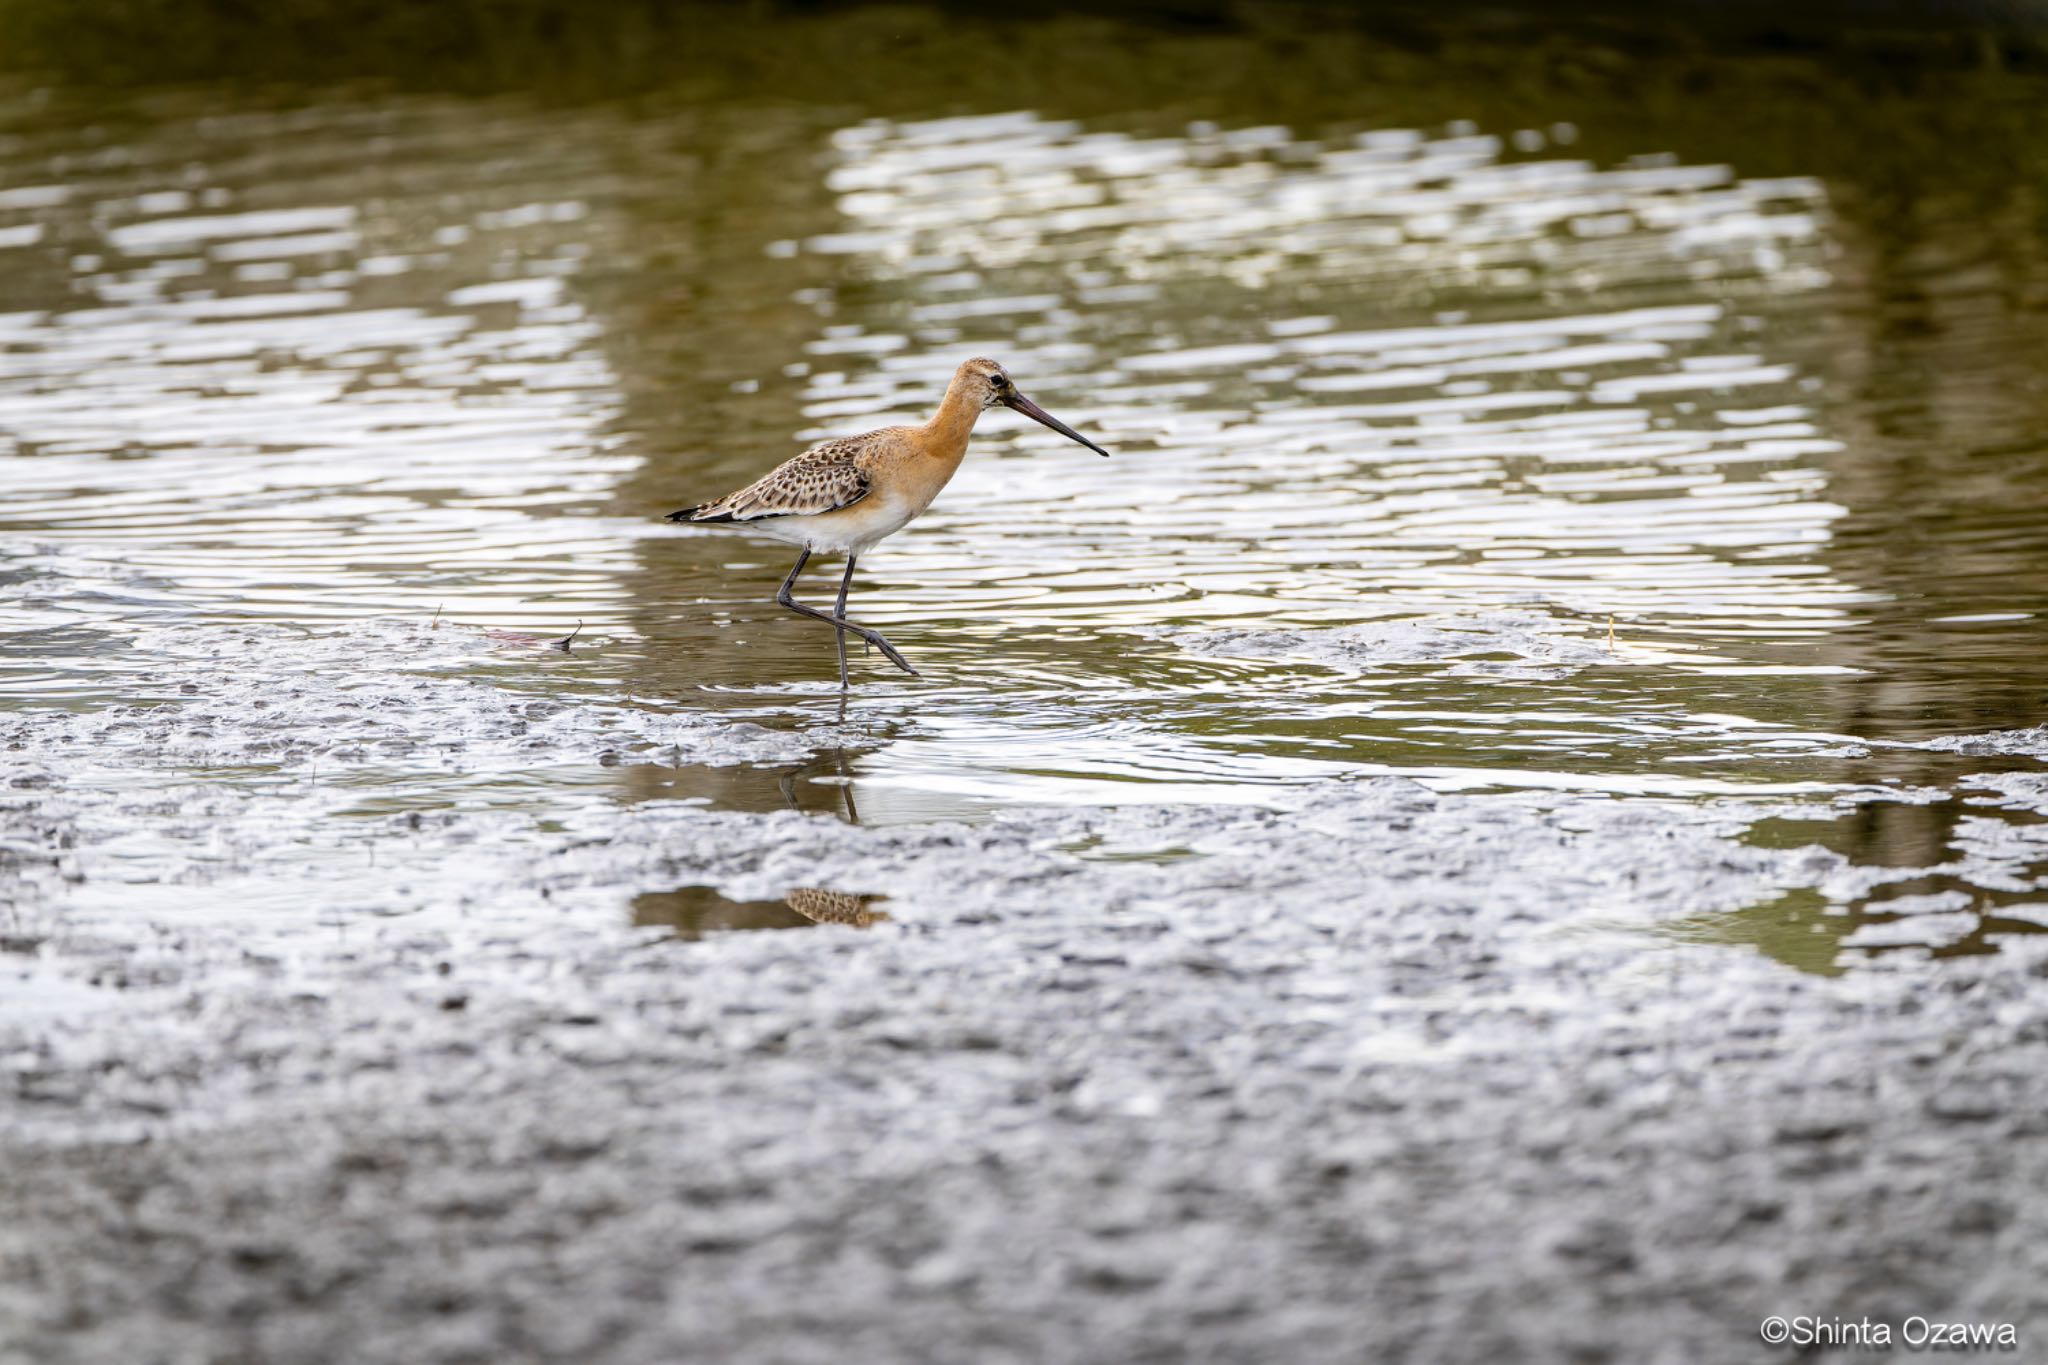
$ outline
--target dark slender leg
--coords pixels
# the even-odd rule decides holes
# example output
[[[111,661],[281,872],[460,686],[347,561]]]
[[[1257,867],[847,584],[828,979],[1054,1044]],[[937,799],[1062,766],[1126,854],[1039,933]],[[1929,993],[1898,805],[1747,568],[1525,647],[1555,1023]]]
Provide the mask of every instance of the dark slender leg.
[[[891,662],[913,676],[918,676],[917,672],[880,633],[847,619],[843,614],[837,615],[795,601],[792,595],[793,585],[810,557],[810,551],[805,549],[778,590],[775,600],[778,604],[801,615],[826,622],[837,630],[850,631],[882,651]],[[850,581],[851,568],[849,564],[848,577]]]
[[[835,613],[841,620],[845,619],[847,597],[856,561],[855,556],[849,554],[838,594]],[[845,628],[837,628],[835,632],[842,692],[849,688],[845,635]]]

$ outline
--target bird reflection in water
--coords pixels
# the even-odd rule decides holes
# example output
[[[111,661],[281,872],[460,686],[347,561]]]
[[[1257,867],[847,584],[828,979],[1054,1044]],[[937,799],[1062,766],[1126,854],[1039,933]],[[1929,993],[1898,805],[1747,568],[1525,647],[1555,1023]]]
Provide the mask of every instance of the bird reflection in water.
[[[800,763],[752,765],[636,764],[621,770],[628,801],[699,799],[714,808],[761,814],[784,810],[835,817],[855,826],[862,822],[854,793],[855,761],[865,750],[828,747]]]
[[[710,886],[685,886],[674,891],[642,894],[632,901],[632,919],[635,926],[667,928],[679,939],[696,940],[713,934],[752,930],[800,928],[820,923],[865,929],[892,917],[879,908],[885,897],[810,887],[793,889],[781,900],[739,901],[723,896]]]
[[[811,886],[789,890],[781,900],[735,901],[707,886],[695,885],[668,892],[642,894],[632,901],[632,920],[638,926],[670,928],[678,938],[696,940],[710,934],[746,930],[796,928],[818,923],[865,929],[892,917],[878,907],[887,898]],[[716,805],[764,813],[780,808],[811,814],[835,816],[855,826],[861,822],[851,783],[853,751],[829,748],[801,764],[784,767],[653,769],[665,775],[662,783],[634,793],[642,799],[686,794],[711,796]],[[772,790],[762,779],[772,777]]]
[[[786,894],[785,901],[788,907],[816,923],[839,924],[862,928],[892,918],[887,912],[871,908],[883,898],[877,896],[856,894],[817,888],[797,888]]]

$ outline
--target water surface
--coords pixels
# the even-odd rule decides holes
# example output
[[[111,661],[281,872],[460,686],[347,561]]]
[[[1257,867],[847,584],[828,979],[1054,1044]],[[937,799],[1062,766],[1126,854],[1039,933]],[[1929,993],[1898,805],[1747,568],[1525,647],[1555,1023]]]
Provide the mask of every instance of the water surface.
[[[0,706],[23,715],[233,701],[234,649],[185,667],[237,627],[302,631],[307,675],[390,670],[482,683],[493,705],[627,716],[617,749],[555,753],[508,730],[459,759],[300,728],[337,795],[277,826],[286,849],[335,842],[331,824],[494,805],[563,829],[619,803],[678,798],[879,823],[975,819],[1024,803],[1262,802],[1309,782],[1396,773],[1439,787],[1752,804],[1757,838],[1825,844],[1884,874],[1699,930],[1819,969],[1895,952],[1981,951],[2041,923],[2040,788],[2013,787],[2048,744],[1987,756],[1929,742],[2038,725],[2048,669],[2041,230],[2014,202],[1989,214],[1969,148],[1863,162],[1834,142],[1742,159],[1687,118],[1576,99],[1526,118],[1474,87],[1457,117],[1439,86],[1302,100],[1281,122],[1235,98],[1122,106],[1049,88],[1036,108],[904,96],[883,111],[738,94],[544,107],[529,99],[189,90],[98,100],[17,87],[0,105]],[[913,680],[865,658],[842,720],[829,635],[771,605],[790,556],[772,542],[661,524],[660,513],[736,487],[811,440],[924,416],[959,359],[996,355],[1034,398],[1116,452],[1108,462],[1000,412],[931,514],[864,560],[853,603],[921,667]],[[156,752],[116,759],[99,731],[80,779],[123,791],[197,781],[261,791],[274,769]],[[653,716],[791,731],[796,753],[743,762],[650,738]],[[206,914],[218,887],[167,888],[146,872],[120,905]],[[651,889],[632,914],[692,931],[719,913]],[[303,884],[256,874],[237,913],[288,913]],[[397,873],[363,899],[442,897]],[[732,923],[808,922],[774,904],[730,911]]]

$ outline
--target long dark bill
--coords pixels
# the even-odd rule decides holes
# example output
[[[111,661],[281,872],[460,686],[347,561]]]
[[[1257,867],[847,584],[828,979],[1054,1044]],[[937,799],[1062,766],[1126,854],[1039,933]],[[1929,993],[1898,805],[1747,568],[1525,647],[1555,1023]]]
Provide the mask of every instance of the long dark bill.
[[[1072,429],[1021,394],[1013,392],[1001,400],[1008,406],[1057,432],[1105,457],[1109,457],[1109,452]]]

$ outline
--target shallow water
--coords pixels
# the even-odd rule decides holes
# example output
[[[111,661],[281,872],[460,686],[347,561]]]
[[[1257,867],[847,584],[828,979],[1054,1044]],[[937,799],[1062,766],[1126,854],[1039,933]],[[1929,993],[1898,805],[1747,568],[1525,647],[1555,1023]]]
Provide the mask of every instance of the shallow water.
[[[1732,164],[1693,128],[1614,107],[1543,120],[1400,118],[1401,93],[1283,125],[1238,108],[1022,109],[911,114],[747,99],[540,107],[523,99],[175,92],[95,103],[20,87],[0,101],[0,687],[22,761],[59,767],[59,731],[94,755],[73,779],[130,798],[155,786],[258,795],[303,761],[326,773],[322,799],[276,806],[283,846],[347,852],[333,825],[479,809],[526,811],[539,834],[598,823],[617,804],[682,797],[749,812],[799,808],[872,825],[983,818],[1021,804],[1266,803],[1301,785],[1392,773],[1440,788],[1749,803],[1755,840],[1827,845],[1870,873],[1675,933],[1746,943],[1816,971],[1886,953],[1982,951],[2041,924],[2043,797],[2035,739],[1987,757],[1932,742],[2040,724],[2048,663],[2041,230],[2017,210],[1986,216],[1966,157],[1862,166],[1824,146],[1809,164]],[[923,416],[960,358],[994,354],[1037,400],[1114,451],[1108,462],[1004,413],[986,418],[968,464],[928,516],[864,560],[853,604],[921,667],[913,680],[863,658],[842,720],[829,636],[768,602],[790,556],[778,545],[661,524],[660,513],[728,490],[814,439]],[[323,700],[275,725],[246,723],[303,675],[323,699],[353,670],[439,689],[365,734]],[[190,831],[135,829],[136,886],[98,904],[215,915],[219,884],[166,885],[159,860]],[[690,932],[803,918],[651,888],[630,914]],[[235,914],[290,914],[308,875],[259,856],[239,864]],[[363,906],[462,899],[403,862],[360,888]],[[125,758],[115,715],[139,702],[219,712],[199,739],[144,716]],[[570,710],[552,748],[521,726]],[[460,758],[432,749],[437,727],[470,736]]]

